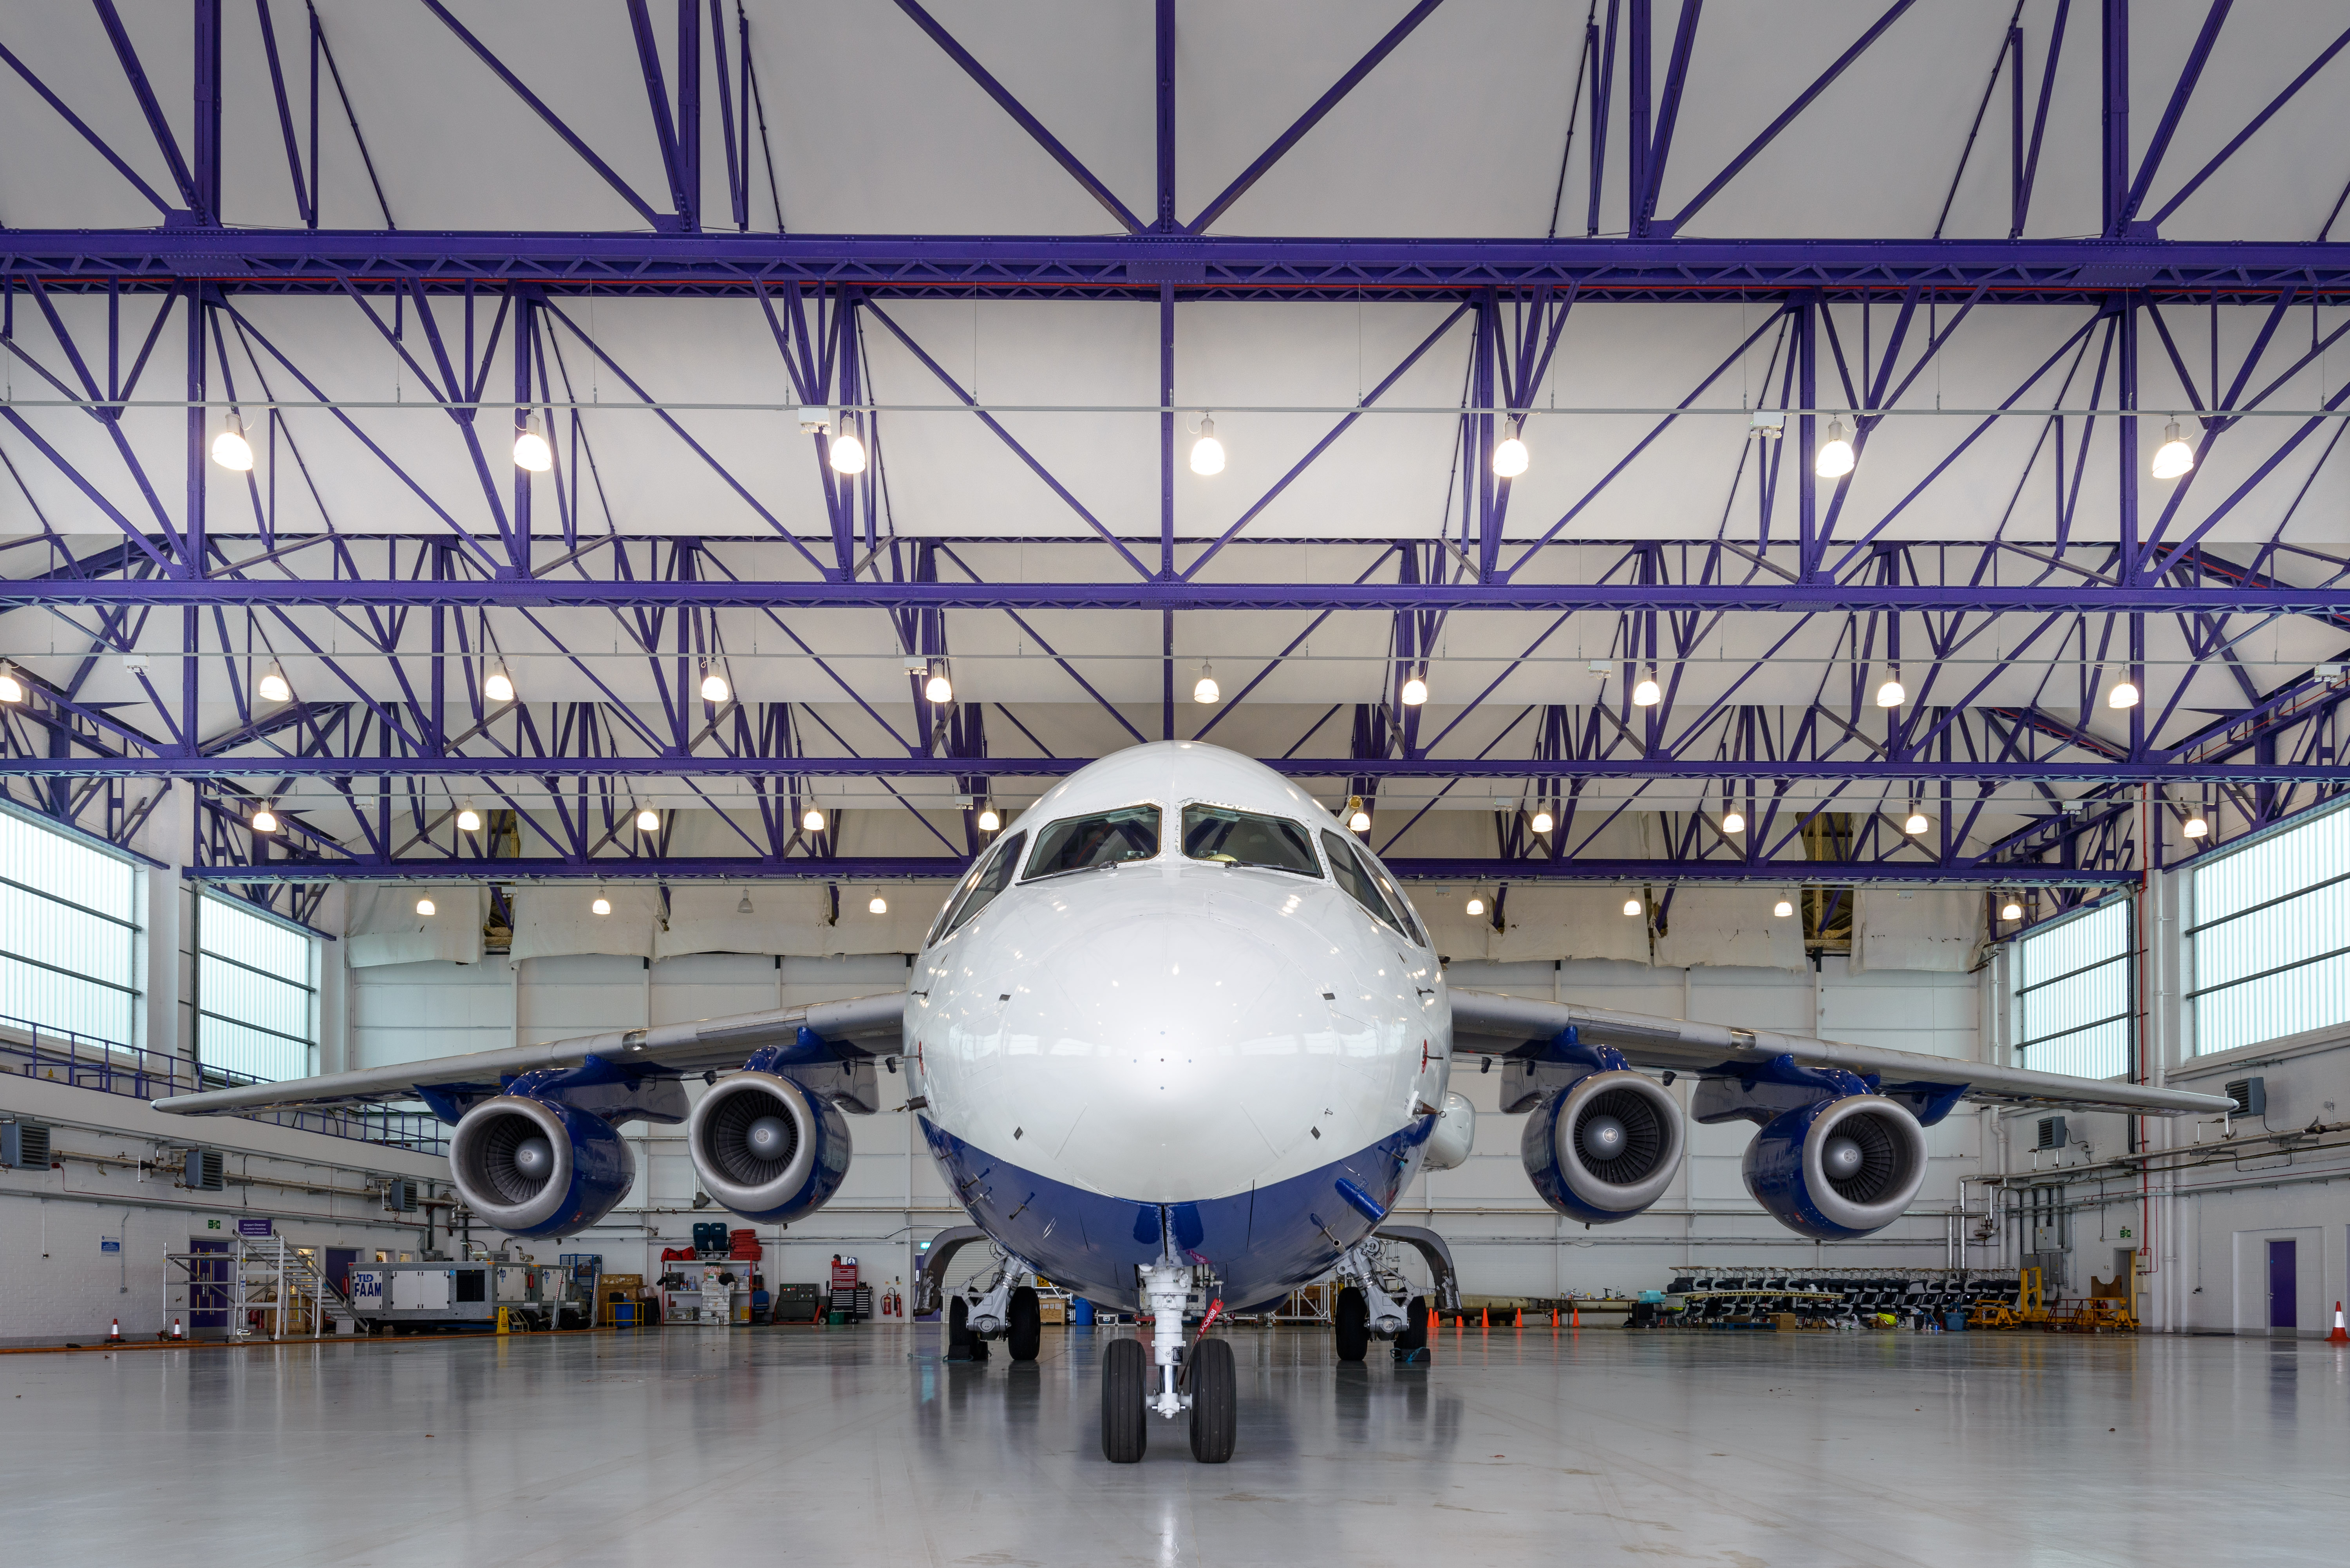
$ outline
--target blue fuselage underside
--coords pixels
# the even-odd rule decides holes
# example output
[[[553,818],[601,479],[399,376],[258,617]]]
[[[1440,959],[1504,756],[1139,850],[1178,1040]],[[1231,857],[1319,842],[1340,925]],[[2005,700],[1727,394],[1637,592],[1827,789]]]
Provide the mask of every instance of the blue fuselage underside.
[[[1218,1292],[1233,1308],[1269,1302],[1328,1272],[1342,1251],[1367,1236],[1415,1172],[1430,1122],[1422,1119],[1378,1142],[1299,1176],[1217,1199],[1166,1203],[1104,1195],[1053,1180],[956,1137],[923,1116],[920,1122],[929,1147],[974,1222],[1009,1251],[1059,1284],[1094,1300],[1130,1309],[1137,1304],[1136,1268],[1159,1262],[1170,1242],[1185,1261],[1209,1268],[1218,1279]]]

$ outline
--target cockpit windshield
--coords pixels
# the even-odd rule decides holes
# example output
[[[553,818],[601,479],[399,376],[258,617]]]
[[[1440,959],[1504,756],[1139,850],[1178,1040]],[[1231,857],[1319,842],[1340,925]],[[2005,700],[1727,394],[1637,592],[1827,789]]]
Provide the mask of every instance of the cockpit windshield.
[[[1186,857],[1228,865],[1262,867],[1320,877],[1319,866],[1305,827],[1285,819],[1210,805],[1195,805],[1185,807],[1182,817],[1183,850]]]
[[[1027,880],[1154,857],[1159,853],[1161,815],[1159,806],[1145,805],[1054,823],[1041,833],[1024,875]]]

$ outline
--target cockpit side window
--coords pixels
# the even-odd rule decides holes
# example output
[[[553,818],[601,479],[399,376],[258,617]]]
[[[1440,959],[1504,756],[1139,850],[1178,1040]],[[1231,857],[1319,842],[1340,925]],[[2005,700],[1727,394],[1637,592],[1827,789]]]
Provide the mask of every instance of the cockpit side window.
[[[1159,849],[1161,814],[1159,806],[1145,805],[1054,823],[1041,832],[1035,850],[1026,868],[1025,878],[1032,879],[1156,857]]]
[[[1410,904],[1377,857],[1357,847],[1362,858],[1368,867],[1379,888],[1388,900],[1402,916],[1408,931],[1416,944],[1424,947],[1431,945]]]
[[[1186,805],[1182,817],[1183,852],[1188,858],[1222,864],[1268,868],[1319,877],[1320,868],[1309,836],[1302,826],[1282,818],[1203,805]]]
[[[1025,836],[1025,833],[1014,835],[999,847],[982,873],[948,918],[941,936],[951,934],[972,919],[1010,884]]]
[[[1389,903],[1350,843],[1326,828],[1320,836],[1330,863],[1333,876],[1343,888],[1375,918],[1402,935],[1409,929],[1395,907]]]
[[[937,943],[947,932],[951,916],[1002,849],[1000,843],[990,846],[986,852],[973,857],[963,877],[951,888],[924,940],[925,949]]]

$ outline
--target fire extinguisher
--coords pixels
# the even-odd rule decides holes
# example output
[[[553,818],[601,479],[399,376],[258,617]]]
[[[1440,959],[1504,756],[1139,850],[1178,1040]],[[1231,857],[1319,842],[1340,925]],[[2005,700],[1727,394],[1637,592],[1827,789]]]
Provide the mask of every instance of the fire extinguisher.
[[[890,1286],[885,1293],[882,1304],[882,1313],[885,1317],[901,1316],[901,1298],[894,1279]]]

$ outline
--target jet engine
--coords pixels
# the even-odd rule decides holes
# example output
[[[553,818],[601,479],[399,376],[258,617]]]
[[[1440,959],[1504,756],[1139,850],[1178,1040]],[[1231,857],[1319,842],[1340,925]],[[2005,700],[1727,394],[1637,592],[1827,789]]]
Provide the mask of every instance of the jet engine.
[[[1663,1085],[1638,1072],[1620,1069],[1588,1074],[1565,1089],[1546,1094],[1524,1123],[1521,1157],[1534,1188],[1555,1210],[1586,1223],[1607,1223],[1631,1218],[1663,1196],[1680,1163],[1686,1138],[1680,1106]]]
[[[838,1190],[850,1162],[851,1138],[843,1115],[831,1100],[813,1095],[793,1078],[754,1069],[733,1075],[704,1092],[687,1119],[687,1148],[704,1191],[727,1210],[758,1222],[789,1222],[818,1209]]]
[[[506,1093],[478,1102],[459,1119],[450,1145],[452,1178],[461,1198],[480,1220],[513,1236],[530,1239],[577,1232],[598,1222],[629,1192],[635,1178],[634,1159],[625,1141],[605,1117],[574,1106]]]
[[[1898,1218],[1923,1184],[1928,1160],[1923,1127],[1908,1107],[1886,1096],[1861,1094],[1821,1100],[1783,1111],[1762,1126],[1746,1149],[1742,1168],[1749,1192],[1770,1212],[1791,1230],[1819,1239],[1850,1239],[1872,1234]]]

